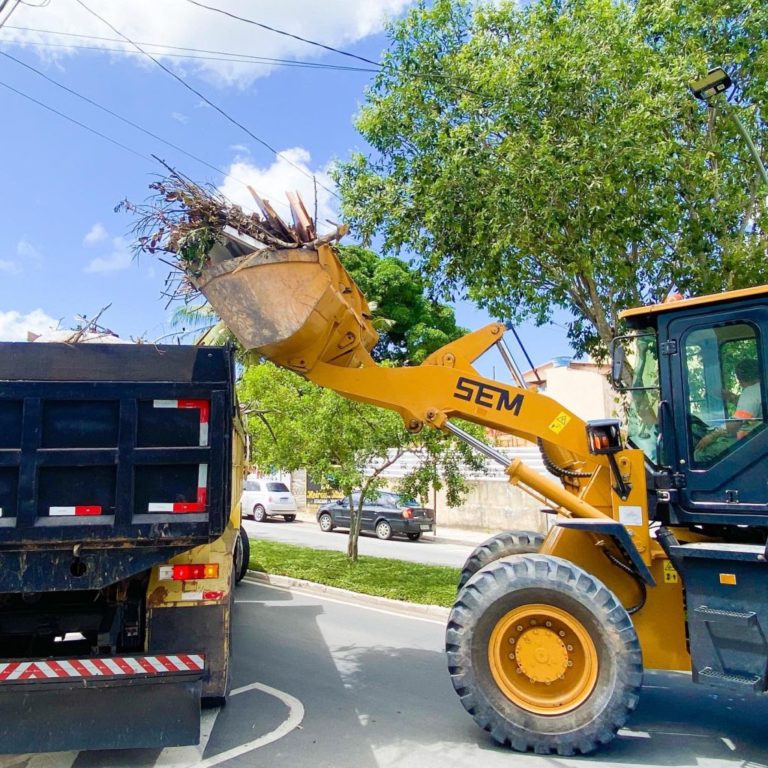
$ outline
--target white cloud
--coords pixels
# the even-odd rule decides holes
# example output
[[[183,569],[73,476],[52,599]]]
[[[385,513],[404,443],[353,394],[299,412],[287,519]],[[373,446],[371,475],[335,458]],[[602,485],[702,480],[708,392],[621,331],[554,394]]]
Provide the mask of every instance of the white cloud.
[[[107,239],[108,233],[105,227],[100,223],[95,223],[84,237],[83,244],[89,246],[97,244]]]
[[[182,113],[175,111],[171,113],[171,118],[176,121],[182,124],[187,124],[189,120],[188,116]]]
[[[107,273],[126,270],[131,266],[133,255],[127,242],[123,237],[117,237],[112,239],[112,250],[106,255],[92,259],[86,267],[84,271],[88,273]]]
[[[232,163],[227,177],[219,190],[226,198],[249,211],[256,209],[256,205],[246,185],[250,185],[261,197],[267,199],[279,215],[290,222],[290,211],[287,203],[286,192],[297,191],[302,198],[311,217],[315,215],[315,194],[317,194],[317,207],[318,229],[320,233],[330,230],[330,226],[325,223],[327,219],[338,220],[338,214],[334,208],[331,191],[335,188],[325,169],[312,169],[310,165],[311,157],[306,149],[297,147],[283,150],[270,166],[261,168],[242,160]],[[312,181],[313,174],[317,180],[317,189]]]
[[[17,255],[23,262],[19,265],[22,269],[25,262],[32,266],[39,267],[42,260],[42,254],[29,241],[22,239],[17,243],[16,250]]]
[[[310,59],[339,57],[320,48],[196,6],[184,0],[134,0],[129,3],[116,3],[111,0],[92,0],[87,5],[128,38],[144,44],[143,48],[157,54],[179,52],[145,45],[151,43],[230,52],[261,57]],[[278,3],[255,3],[251,0],[229,0],[212,3],[234,14],[334,47],[345,48],[370,35],[381,31],[385,19],[403,11],[414,0],[282,0]],[[102,40],[68,38],[44,32],[25,31],[14,27],[42,28],[59,32],[120,39],[74,0],[58,0],[41,11],[30,4],[22,4],[15,11],[11,23],[4,28],[4,40],[10,38],[22,42],[98,46],[106,48],[126,47],[124,43]],[[165,56],[164,63],[202,72],[214,82],[243,85],[269,73],[271,66]],[[79,51],[74,47],[34,49],[49,59],[77,55]],[[135,60],[145,67],[149,61],[135,55]]]
[[[42,334],[58,327],[58,321],[48,315],[41,309],[36,309],[26,315],[14,310],[0,311],[0,341],[27,341],[27,331],[34,333]]]
[[[7,274],[19,274],[22,270],[18,262],[9,260],[0,260],[0,272],[3,272]]]

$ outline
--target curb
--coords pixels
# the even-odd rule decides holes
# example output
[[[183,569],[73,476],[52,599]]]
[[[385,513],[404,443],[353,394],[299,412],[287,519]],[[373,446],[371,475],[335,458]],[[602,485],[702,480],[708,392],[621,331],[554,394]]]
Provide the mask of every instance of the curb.
[[[282,588],[293,589],[311,594],[332,597],[353,604],[374,607],[421,618],[443,621],[447,621],[451,609],[439,606],[418,604],[377,596],[368,595],[300,579],[254,571],[249,569],[245,578],[254,583],[260,583]]]
[[[422,539],[422,541],[428,541],[433,543],[449,545],[452,544],[476,548],[487,539],[494,535],[495,531],[485,532],[478,532],[477,539],[447,536],[441,536],[439,533],[435,534],[428,534],[429,539]],[[298,522],[316,524],[314,518],[305,517],[300,513],[295,520]],[[479,538],[482,534],[482,539]]]

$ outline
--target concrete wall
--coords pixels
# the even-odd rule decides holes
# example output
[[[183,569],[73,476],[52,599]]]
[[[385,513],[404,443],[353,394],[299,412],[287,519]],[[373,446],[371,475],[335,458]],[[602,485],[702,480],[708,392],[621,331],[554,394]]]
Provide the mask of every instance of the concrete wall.
[[[436,503],[431,501],[430,506],[435,506],[437,529],[441,526],[480,530],[521,530],[538,531],[544,533],[548,530],[550,517],[539,511],[543,505],[507,482],[495,480],[470,480],[471,490],[461,507],[452,508],[448,506],[443,491],[437,494]]]

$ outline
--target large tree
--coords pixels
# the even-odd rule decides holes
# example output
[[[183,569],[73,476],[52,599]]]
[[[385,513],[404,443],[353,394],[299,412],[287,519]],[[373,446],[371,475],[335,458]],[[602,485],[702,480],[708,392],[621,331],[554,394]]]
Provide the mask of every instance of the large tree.
[[[746,146],[726,112],[736,108],[761,147],[768,90],[768,4],[747,0],[533,0],[522,8],[515,2],[480,5],[470,0],[424,0],[389,29],[390,43],[356,125],[374,151],[369,155],[357,154],[336,169],[346,217],[365,242],[378,234],[386,253],[411,252],[445,293],[465,293],[501,319],[546,321],[555,307],[567,308],[575,316],[568,333],[578,351],[600,351],[616,332],[621,308],[662,300],[671,289],[697,293],[741,287],[767,280],[765,216],[766,194]],[[687,84],[716,63],[725,66],[738,84],[733,105],[706,107],[691,96]]]

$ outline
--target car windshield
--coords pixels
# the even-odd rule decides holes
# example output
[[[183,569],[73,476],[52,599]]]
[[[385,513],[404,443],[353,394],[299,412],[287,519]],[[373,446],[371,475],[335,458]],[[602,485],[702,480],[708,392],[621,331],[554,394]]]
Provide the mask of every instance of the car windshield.
[[[288,487],[284,483],[280,482],[267,482],[266,485],[268,491],[275,492],[289,492]]]

